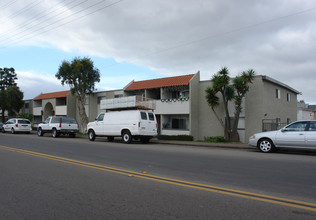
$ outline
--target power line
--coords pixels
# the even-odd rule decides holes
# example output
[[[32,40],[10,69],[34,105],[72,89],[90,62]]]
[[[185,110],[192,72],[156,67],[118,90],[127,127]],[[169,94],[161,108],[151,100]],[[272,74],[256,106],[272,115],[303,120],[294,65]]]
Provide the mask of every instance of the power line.
[[[13,1],[5,3],[4,4],[0,6],[1,10],[3,10],[10,6],[16,2],[18,1],[16,0]]]
[[[120,0],[113,3],[106,5],[95,10],[87,14],[85,14],[79,17],[63,23],[58,26],[50,28],[51,29],[43,30],[41,28],[36,29],[34,32],[41,30],[42,30],[41,32],[37,33],[26,34],[15,39],[10,39],[8,43],[7,43],[3,46],[0,48],[4,48],[13,43],[17,43],[34,37],[35,36],[42,34],[61,27],[65,25],[83,18],[96,12],[115,5],[125,0]],[[74,16],[74,15],[85,11],[90,8],[94,7],[108,0],[102,0],[104,1],[100,1],[88,7],[74,13],[64,18],[62,18],[58,20],[57,21],[45,26],[45,28],[46,28],[55,24],[61,21]],[[30,28],[26,29],[29,30]]]
[[[45,10],[38,14],[30,18],[29,19],[29,20],[15,25],[21,27],[23,27],[24,28],[31,24],[35,21],[43,17],[47,14],[51,14],[51,13],[56,11],[60,8],[61,8],[60,3],[55,4],[57,5],[52,6],[49,10]],[[12,35],[16,33],[20,28],[13,28],[5,31],[8,33],[10,33],[10,35]],[[57,6],[59,6],[58,8],[52,11],[50,10],[53,9]],[[66,5],[66,6],[71,3],[77,0],[73,0],[73,1],[67,4]],[[0,39],[5,38],[5,36],[1,36]],[[66,0],[61,1],[64,2],[68,0]],[[19,33],[18,31],[17,35]],[[42,15],[43,14],[45,15]]]
[[[88,1],[89,0],[85,0],[83,1],[60,12],[56,15],[56,14],[51,16],[53,17],[48,17],[48,18],[44,20],[40,21],[40,17],[41,18],[46,16],[46,14],[43,15],[36,19],[35,21],[39,21],[41,22],[36,23],[29,27],[28,27],[27,26],[30,24],[34,23],[34,21],[30,22],[25,26],[27,28],[22,30],[15,34],[14,34],[15,30],[12,34],[12,32],[8,31],[7,32],[11,34],[9,35],[14,35],[18,37],[12,38],[8,38],[1,43],[5,43],[9,41],[13,41],[13,42],[18,39],[22,38],[26,35],[23,35],[19,37],[18,34],[23,34],[23,32],[27,32],[27,31],[32,29],[33,27],[37,27],[38,29],[34,31],[36,31],[42,29],[42,26],[38,26],[44,24],[45,26],[45,22],[53,19],[52,18],[60,15],[68,11],[69,10],[79,6]],[[70,3],[74,2],[75,1],[73,1],[69,3],[65,5],[72,4]],[[57,9],[52,12],[59,10]],[[65,6],[66,5],[60,6],[62,7]],[[61,18],[60,20],[62,20]],[[56,21],[55,23],[57,23]],[[47,14],[47,11],[46,12]],[[46,26],[47,28],[47,25]]]
[[[36,0],[32,2],[15,13],[6,18],[9,19],[13,18],[33,8],[39,4],[43,2],[40,0],[38,1]],[[1,24],[5,23],[6,22],[2,22]]]
[[[132,62],[137,60],[140,58],[151,56],[162,53],[179,48],[194,44],[211,39],[220,37],[238,32],[249,29],[264,25],[270,23],[285,19],[291,17],[310,12],[316,10],[316,8],[310,8],[312,9],[308,9],[291,14],[279,17],[264,21],[249,25],[241,27],[224,32],[216,34],[206,36],[195,40],[189,41],[182,43],[180,43],[171,47],[160,50],[155,51],[150,53],[139,56],[132,61]]]

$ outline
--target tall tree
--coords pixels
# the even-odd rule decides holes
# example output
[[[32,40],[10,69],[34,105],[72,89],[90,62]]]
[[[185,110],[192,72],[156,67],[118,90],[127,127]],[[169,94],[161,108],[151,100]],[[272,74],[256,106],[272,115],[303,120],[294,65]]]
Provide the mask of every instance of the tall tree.
[[[242,101],[246,94],[249,90],[249,85],[253,80],[255,75],[255,71],[251,69],[247,71],[243,71],[240,75],[232,79],[230,78],[228,68],[224,67],[216,74],[211,79],[213,84],[205,90],[206,94],[206,99],[209,105],[217,118],[221,124],[224,130],[224,135],[226,140],[233,142],[239,142],[238,128],[238,124],[240,116],[242,109]],[[216,107],[220,106],[220,99],[216,94],[220,93],[225,112],[225,116],[224,120],[220,117],[216,111]],[[229,102],[233,102],[235,108],[234,117],[231,117],[229,111]]]
[[[9,115],[14,116],[18,115],[20,110],[24,105],[24,103],[23,99],[24,95],[22,91],[16,86],[12,86],[14,87],[11,87],[6,90],[7,102],[8,109],[9,113]]]
[[[63,61],[59,68],[58,72],[55,76],[60,80],[62,85],[67,84],[70,86],[71,92],[74,96],[75,95],[78,102],[78,107],[81,123],[81,125],[85,130],[88,122],[88,118],[85,109],[86,94],[90,94],[94,91],[96,82],[100,82],[100,74],[98,69],[94,68],[93,62],[88,58],[74,58],[74,60],[70,62],[66,61]]]
[[[15,72],[15,69],[11,67],[12,68],[0,68],[0,105],[2,112],[2,121],[5,121],[5,111],[8,110],[8,103],[6,91],[8,88],[16,86],[18,84],[14,81],[17,80],[17,76]]]

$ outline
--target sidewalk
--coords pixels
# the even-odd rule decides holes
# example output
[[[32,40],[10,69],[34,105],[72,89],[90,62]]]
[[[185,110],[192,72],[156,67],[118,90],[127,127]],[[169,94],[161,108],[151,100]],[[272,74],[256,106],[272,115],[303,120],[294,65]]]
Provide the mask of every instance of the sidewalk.
[[[254,147],[247,145],[249,144],[239,143],[210,143],[206,142],[188,141],[175,141],[163,140],[159,140],[156,138],[152,139],[151,139],[149,143],[163,144],[176,145],[192,146],[209,147],[225,148],[238,149],[254,149]],[[88,138],[88,136],[86,135],[77,135],[77,137],[82,138]],[[117,138],[120,139],[122,138]]]
[[[153,139],[149,142],[154,143],[161,144],[180,145],[191,146],[210,147],[226,148],[237,149],[254,149],[254,147],[247,145],[249,144],[237,143],[215,143],[202,142],[190,141],[169,141],[154,139]]]

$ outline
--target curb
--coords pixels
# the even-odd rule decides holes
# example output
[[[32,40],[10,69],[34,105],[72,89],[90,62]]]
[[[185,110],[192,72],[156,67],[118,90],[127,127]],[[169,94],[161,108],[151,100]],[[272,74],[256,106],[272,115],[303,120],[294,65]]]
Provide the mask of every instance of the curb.
[[[209,147],[225,148],[236,149],[255,149],[254,147],[250,146],[247,144],[241,144],[243,143],[238,144],[214,143],[198,142],[194,142],[176,141],[170,141],[156,140],[152,140],[151,143],[163,144],[178,145],[190,146]]]

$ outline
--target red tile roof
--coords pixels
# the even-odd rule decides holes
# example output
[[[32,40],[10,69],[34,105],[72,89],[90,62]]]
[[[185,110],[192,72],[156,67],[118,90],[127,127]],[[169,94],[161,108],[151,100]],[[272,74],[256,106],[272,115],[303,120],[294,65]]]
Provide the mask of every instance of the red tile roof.
[[[126,91],[136,90],[147,89],[156,88],[167,87],[176,86],[189,85],[190,80],[192,79],[195,74],[189,74],[191,75],[186,75],[173,77],[169,77],[157,79],[148,80],[140,81],[133,81],[123,89]]]
[[[63,98],[67,96],[70,92],[69,90],[67,91],[55,92],[51,93],[47,93],[41,94],[33,99],[34,100],[50,99],[55,98]]]

